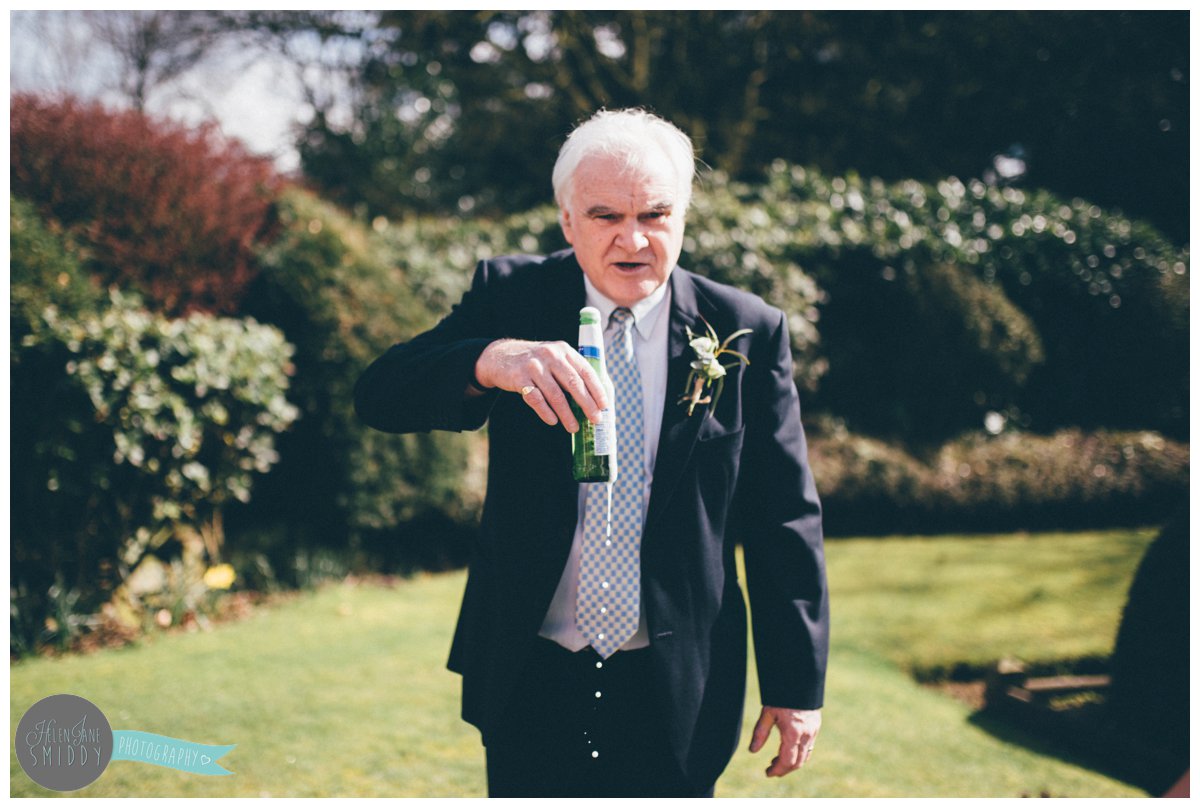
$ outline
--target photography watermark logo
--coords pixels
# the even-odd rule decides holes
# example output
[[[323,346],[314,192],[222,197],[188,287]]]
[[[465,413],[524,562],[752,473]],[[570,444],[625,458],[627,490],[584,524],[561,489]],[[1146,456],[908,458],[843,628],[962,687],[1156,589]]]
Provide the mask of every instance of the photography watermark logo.
[[[90,701],[74,695],[62,694],[45,698],[33,705],[24,715],[18,725],[16,739],[17,757],[26,774],[39,785],[57,791],[74,791],[89,785],[97,779],[111,761],[114,741],[112,729],[103,713]]]
[[[233,749],[235,745],[220,746],[195,743],[146,732],[112,729],[102,711],[89,700],[70,694],[59,694],[44,698],[28,709],[19,722],[15,740],[17,757],[23,770],[38,786],[57,791],[74,791],[92,784],[113,760],[137,761],[204,775],[230,775],[216,761]]]

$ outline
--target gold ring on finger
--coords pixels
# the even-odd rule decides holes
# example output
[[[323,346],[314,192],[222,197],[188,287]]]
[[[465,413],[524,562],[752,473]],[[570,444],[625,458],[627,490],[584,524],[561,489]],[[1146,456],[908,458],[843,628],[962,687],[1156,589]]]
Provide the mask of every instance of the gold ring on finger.
[[[525,397],[536,389],[538,389],[532,385],[526,385],[521,389],[520,393],[522,397]]]

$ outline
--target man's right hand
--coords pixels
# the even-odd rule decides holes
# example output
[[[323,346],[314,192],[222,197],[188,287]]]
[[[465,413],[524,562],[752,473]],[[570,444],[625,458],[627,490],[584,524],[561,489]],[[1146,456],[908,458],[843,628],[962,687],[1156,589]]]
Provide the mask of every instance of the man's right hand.
[[[565,342],[534,342],[511,339],[504,339],[491,343],[480,356],[475,366],[475,379],[484,387],[501,389],[519,394],[545,423],[552,426],[561,423],[568,432],[576,433],[580,426],[571,411],[566,395],[572,396],[592,423],[600,420],[600,412],[610,404],[598,377],[587,361],[577,350]]]

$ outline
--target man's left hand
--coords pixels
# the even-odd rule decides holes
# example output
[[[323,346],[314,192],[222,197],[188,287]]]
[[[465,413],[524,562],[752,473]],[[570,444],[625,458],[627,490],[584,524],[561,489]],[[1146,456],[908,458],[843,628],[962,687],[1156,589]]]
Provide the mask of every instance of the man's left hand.
[[[773,726],[778,727],[781,740],[779,752],[766,771],[768,777],[781,777],[803,766],[809,758],[821,726],[821,710],[797,710],[764,706],[753,732],[749,752],[756,753],[765,745]]]

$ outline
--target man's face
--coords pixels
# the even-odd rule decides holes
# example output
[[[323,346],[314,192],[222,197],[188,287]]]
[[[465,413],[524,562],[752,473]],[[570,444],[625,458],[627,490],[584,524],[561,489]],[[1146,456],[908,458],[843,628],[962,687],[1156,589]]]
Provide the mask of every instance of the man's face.
[[[665,157],[650,161],[642,168],[630,171],[614,157],[586,157],[576,169],[569,204],[562,212],[563,232],[585,274],[600,292],[620,306],[629,307],[650,294],[667,280],[682,250],[685,211],[679,206],[677,174]]]

